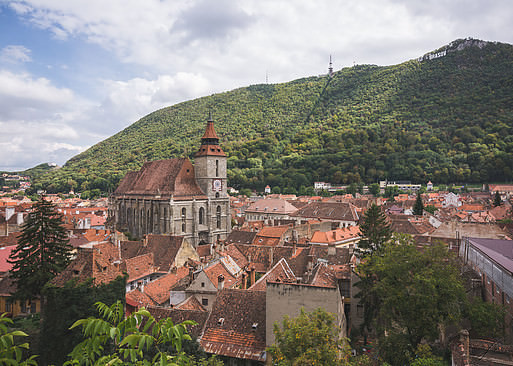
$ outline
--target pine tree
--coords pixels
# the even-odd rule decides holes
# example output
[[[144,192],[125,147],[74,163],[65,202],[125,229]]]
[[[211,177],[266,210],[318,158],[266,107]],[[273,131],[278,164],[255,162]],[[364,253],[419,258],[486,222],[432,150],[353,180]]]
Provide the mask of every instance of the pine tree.
[[[33,205],[32,210],[28,215],[26,222],[22,225],[21,233],[18,237],[18,244],[9,257],[9,263],[14,264],[10,274],[17,286],[16,297],[23,299],[30,299],[40,296],[43,286],[67,266],[70,260],[71,247],[65,230],[62,224],[62,215],[55,210],[55,205],[41,197],[39,201]]]
[[[391,226],[383,212],[381,211],[380,207],[373,203],[370,208],[365,213],[362,224],[360,226],[360,231],[362,235],[362,239],[359,241],[358,246],[361,252],[368,252],[372,253],[381,249],[384,243],[390,239],[392,234]]]
[[[419,216],[423,215],[424,207],[420,193],[418,191],[415,203],[413,207],[413,214]]]

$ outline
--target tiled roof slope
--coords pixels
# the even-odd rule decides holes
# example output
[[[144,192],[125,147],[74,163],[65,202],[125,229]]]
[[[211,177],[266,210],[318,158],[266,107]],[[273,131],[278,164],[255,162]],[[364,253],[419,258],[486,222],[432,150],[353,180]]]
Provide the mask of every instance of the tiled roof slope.
[[[196,182],[193,164],[186,158],[180,158],[178,159],[173,159],[153,161],[145,163],[138,172],[129,172],[123,179],[114,193],[115,196],[130,195],[149,195],[153,196],[158,195],[166,197],[173,196],[174,200],[182,197],[205,196]]]
[[[95,285],[109,283],[118,277],[123,275],[119,265],[113,263],[118,260],[118,257],[112,254],[117,252],[115,247],[109,243],[104,243],[93,246],[95,247],[91,249],[80,249],[77,256],[70,264],[67,268],[54,278],[51,282],[54,286],[63,287],[70,279],[76,279],[80,283],[92,278]]]
[[[142,306],[146,307],[150,305],[155,305],[155,302],[149,297],[138,289],[128,292],[125,297],[126,301],[127,304],[135,307],[138,308]]]
[[[296,277],[290,268],[286,260],[282,258],[275,264],[271,270],[270,270],[249,288],[249,290],[265,291],[266,287],[267,281],[276,282],[296,282]]]
[[[146,243],[135,241],[124,241],[120,242],[120,249],[121,257],[125,260],[146,254],[152,253],[154,257],[154,261],[155,269],[158,271],[168,272],[173,266],[177,254],[183,243],[184,238],[180,236],[161,235],[151,234],[147,236]]]
[[[175,309],[188,310],[202,311],[206,311],[205,309],[200,303],[197,299],[196,296],[190,296],[184,301],[175,307]]]
[[[232,232],[227,236],[226,240],[226,244],[252,244],[255,237],[257,233],[255,232],[250,231],[232,230]]]
[[[154,260],[153,253],[149,253],[131,258],[126,259],[125,262],[126,270],[129,276],[128,281],[129,282],[133,281],[154,272]]]
[[[266,293],[262,291],[256,291],[232,289],[225,289],[219,292],[210,315],[206,324],[204,332],[200,342],[204,350],[208,353],[248,360],[265,361],[266,335],[266,313],[265,309],[266,303]]]
[[[313,277],[310,283],[311,285],[319,287],[333,288],[337,288],[337,279],[336,272],[331,268],[327,265],[323,263],[319,263],[314,269]]]
[[[189,269],[186,267],[180,267],[174,272],[169,273],[149,283],[144,286],[144,293],[150,297],[155,303],[160,304],[168,303],[170,296],[170,291],[175,288],[181,285],[182,281],[189,275]]]
[[[149,306],[147,309],[154,317],[158,322],[162,319],[170,318],[173,322],[175,324],[181,323],[186,320],[192,320],[198,324],[193,326],[188,326],[188,333],[193,336],[198,337],[200,336],[203,328],[208,317],[209,313],[205,311],[191,310],[175,309],[165,308],[153,306]]]
[[[293,212],[297,210],[297,208],[284,199],[277,199],[269,198],[267,199],[261,199],[251,204],[246,210],[246,212],[253,212],[273,214],[288,214]]]
[[[313,202],[298,210],[290,215],[291,217],[314,218],[329,220],[352,221],[358,221],[358,215],[356,211],[356,207],[350,203],[336,202]]]

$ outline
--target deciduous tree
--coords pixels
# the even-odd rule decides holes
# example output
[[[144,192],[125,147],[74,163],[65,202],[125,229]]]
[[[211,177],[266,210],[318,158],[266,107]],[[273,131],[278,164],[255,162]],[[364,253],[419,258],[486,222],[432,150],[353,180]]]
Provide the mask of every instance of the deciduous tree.
[[[310,313],[306,313],[303,308],[297,318],[291,318],[287,316],[283,319],[281,326],[276,322],[274,326],[275,344],[268,348],[268,352],[272,358],[272,364],[278,366],[308,366],[316,364],[321,365],[346,365],[349,354],[346,345],[346,341],[340,335],[340,329],[336,324],[334,315],[319,308]]]
[[[421,252],[417,249],[412,238],[400,236],[385,245],[382,255],[369,258],[358,266],[357,270],[361,280],[357,285],[361,290],[359,296],[365,308],[365,324],[376,331],[378,337],[380,350],[386,361],[392,364],[402,364],[410,362],[418,345],[423,341],[433,341],[438,338],[440,330],[445,326],[459,321],[466,302],[465,293],[456,260],[444,245],[438,244],[424,248]]]

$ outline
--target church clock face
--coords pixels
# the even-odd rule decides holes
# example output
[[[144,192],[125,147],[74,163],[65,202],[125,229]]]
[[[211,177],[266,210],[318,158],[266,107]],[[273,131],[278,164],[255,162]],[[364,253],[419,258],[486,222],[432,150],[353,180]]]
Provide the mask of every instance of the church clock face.
[[[214,179],[212,183],[213,191],[218,192],[220,192],[222,189],[222,181],[219,179]]]

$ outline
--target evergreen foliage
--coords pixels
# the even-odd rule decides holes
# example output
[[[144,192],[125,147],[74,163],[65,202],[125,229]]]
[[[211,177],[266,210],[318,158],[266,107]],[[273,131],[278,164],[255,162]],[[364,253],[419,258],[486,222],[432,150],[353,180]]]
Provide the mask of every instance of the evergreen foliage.
[[[363,221],[360,225],[360,230],[362,237],[358,244],[358,248],[361,253],[368,253],[373,254],[373,253],[381,250],[383,246],[391,237],[392,233],[391,226],[383,212],[382,212],[380,207],[373,203],[369,209],[364,214]]]
[[[39,297],[45,284],[66,267],[70,260],[71,248],[62,221],[62,215],[56,211],[54,204],[42,197],[32,206],[32,210],[28,215],[27,220],[22,226],[17,246],[10,255],[8,262],[14,264],[10,274],[17,286],[16,297],[23,299],[30,299]]]
[[[68,192],[71,187],[90,196],[112,191],[127,171],[139,169],[144,161],[184,156],[192,157],[198,146],[209,110],[214,109],[217,131],[228,157],[228,178],[230,186],[262,191],[267,184],[289,191],[311,186],[316,180],[345,184],[375,181],[386,178],[397,180],[404,179],[419,183],[429,180],[443,184],[459,182],[513,181],[513,171],[513,45],[469,40],[458,40],[445,47],[447,55],[436,59],[411,60],[394,66],[359,65],[335,72],[328,85],[327,76],[311,77],[280,84],[255,85],[185,102],[153,112],[115,135],[69,160],[63,168],[49,172],[35,181],[34,190],[45,188],[49,193]]]
[[[422,200],[422,198],[420,192],[417,192],[416,200],[414,205],[413,208],[413,214],[418,216],[422,216],[424,210],[424,206]]]
[[[72,348],[82,341],[82,336],[79,329],[70,329],[71,325],[78,319],[90,317],[97,314],[94,303],[101,302],[109,306],[119,301],[125,302],[126,277],[119,277],[113,281],[107,284],[94,285],[92,279],[81,283],[71,280],[62,287],[47,285],[44,289],[43,293],[45,301],[43,305],[43,316],[42,320],[38,353],[43,364],[49,364],[62,365],[66,359],[66,355],[74,349]]]

